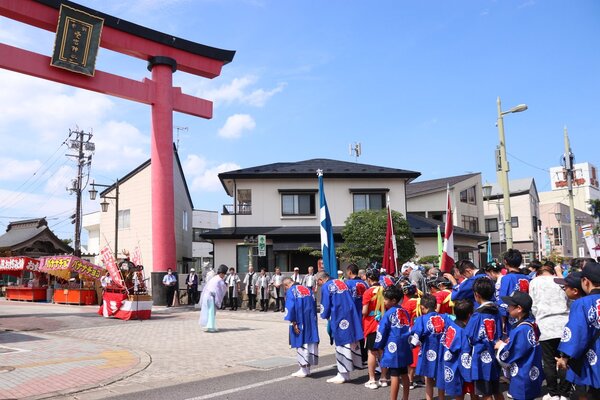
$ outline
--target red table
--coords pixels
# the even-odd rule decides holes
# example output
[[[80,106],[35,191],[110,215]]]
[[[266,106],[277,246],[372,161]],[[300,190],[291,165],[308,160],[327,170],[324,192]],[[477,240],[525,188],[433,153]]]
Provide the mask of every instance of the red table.
[[[64,304],[92,305],[97,304],[96,297],[96,293],[94,289],[79,289],[55,289],[53,298],[55,303]]]
[[[5,287],[6,298],[9,300],[32,301],[45,301],[47,300],[46,296],[47,290],[46,288],[36,288],[15,286]]]

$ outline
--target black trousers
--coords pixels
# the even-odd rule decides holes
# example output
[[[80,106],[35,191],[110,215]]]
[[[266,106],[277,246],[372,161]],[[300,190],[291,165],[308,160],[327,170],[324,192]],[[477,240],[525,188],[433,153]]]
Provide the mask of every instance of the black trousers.
[[[198,292],[197,287],[189,287],[191,288],[187,288],[187,291],[188,305],[192,305],[197,303],[198,301]]]
[[[234,294],[234,287],[229,287],[228,289],[229,305],[232,311],[233,310],[237,310],[237,305],[238,307],[237,301],[238,303],[238,298],[233,296]]]
[[[554,339],[540,341],[540,345],[542,350],[543,370],[545,374],[548,391],[551,396],[563,396],[568,398],[571,387],[571,383],[566,380],[566,370],[557,370],[555,357],[559,356],[557,350],[560,343],[560,338],[556,338]]]
[[[249,310],[253,310],[256,309],[256,294],[252,293],[248,293],[248,306]]]
[[[267,311],[268,309],[268,301],[269,303],[268,297],[268,293],[266,288],[260,288],[261,294],[261,298],[260,303],[261,307],[261,311]]]
[[[171,307],[173,305],[173,301],[175,292],[175,286],[166,286],[166,295],[167,307]]]
[[[275,311],[285,310],[283,309],[285,308],[284,301],[284,297],[279,297],[279,294],[277,294],[278,296],[276,299],[276,307]]]

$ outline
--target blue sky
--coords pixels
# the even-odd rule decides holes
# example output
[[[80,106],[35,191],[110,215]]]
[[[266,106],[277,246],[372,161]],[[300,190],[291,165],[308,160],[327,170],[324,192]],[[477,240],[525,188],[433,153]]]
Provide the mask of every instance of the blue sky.
[[[217,172],[275,162],[322,158],[353,161],[348,152],[349,143],[361,142],[363,153],[358,162],[419,171],[423,180],[480,171],[485,181],[495,182],[494,150],[498,142],[496,123],[496,98],[500,95],[504,110],[525,102],[530,108],[525,112],[504,117],[511,179],[535,177],[539,192],[550,190],[549,167],[558,165],[563,151],[563,126],[567,124],[576,161],[599,165],[600,63],[600,3],[596,1],[397,1],[141,0],[119,1],[79,0],[80,4],[166,33],[211,46],[238,51],[232,63],[224,67],[220,77],[209,80],[177,72],[173,80],[184,92],[214,101],[214,116],[211,121],[174,113],[174,125],[188,128],[179,132],[179,148],[195,208],[217,210],[231,202],[216,179]],[[76,173],[61,144],[71,128],[93,129],[96,148],[90,175],[99,182],[111,182],[150,158],[150,108],[141,105],[0,70],[0,104],[4,112],[0,122],[0,163],[0,232],[13,218],[46,216],[59,237],[73,237],[73,227],[69,222],[76,200],[64,190]],[[53,45],[53,34],[0,17],[0,42],[50,55]],[[149,75],[144,62],[101,49],[96,68],[141,80]],[[97,211],[99,204],[85,201],[84,212]]]

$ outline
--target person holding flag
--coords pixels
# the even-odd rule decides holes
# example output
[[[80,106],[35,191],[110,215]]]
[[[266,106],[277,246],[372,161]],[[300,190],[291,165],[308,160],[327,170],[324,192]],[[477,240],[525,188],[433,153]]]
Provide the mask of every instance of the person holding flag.
[[[391,210],[390,205],[390,200],[388,195],[387,202],[387,221],[386,236],[384,248],[383,263],[382,263],[387,275],[395,276],[397,272],[397,251],[396,240],[393,227],[393,219]]]

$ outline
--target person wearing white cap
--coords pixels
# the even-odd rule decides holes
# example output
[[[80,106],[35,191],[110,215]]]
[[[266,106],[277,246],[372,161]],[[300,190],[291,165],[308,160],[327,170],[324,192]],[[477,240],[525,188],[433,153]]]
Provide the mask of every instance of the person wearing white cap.
[[[192,305],[198,303],[198,290],[199,278],[196,273],[194,268],[191,268],[189,273],[186,278],[187,293],[188,305]]]
[[[302,278],[300,277],[299,268],[300,267],[295,267],[292,275],[291,278],[295,284],[301,284],[302,282]]]

